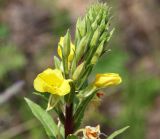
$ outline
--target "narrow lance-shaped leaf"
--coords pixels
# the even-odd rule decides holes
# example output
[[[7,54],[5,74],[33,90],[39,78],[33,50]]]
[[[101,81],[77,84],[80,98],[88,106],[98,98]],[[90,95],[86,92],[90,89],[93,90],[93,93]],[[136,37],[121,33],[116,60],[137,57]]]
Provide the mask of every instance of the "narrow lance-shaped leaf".
[[[50,139],[56,139],[57,133],[58,135],[58,128],[56,124],[48,113],[44,110],[38,105],[30,100],[26,98],[25,99],[32,112],[37,119],[41,122],[44,127],[47,134]]]
[[[128,126],[127,126],[123,128],[114,132],[108,137],[105,139],[113,139],[117,136],[122,133],[130,127]]]

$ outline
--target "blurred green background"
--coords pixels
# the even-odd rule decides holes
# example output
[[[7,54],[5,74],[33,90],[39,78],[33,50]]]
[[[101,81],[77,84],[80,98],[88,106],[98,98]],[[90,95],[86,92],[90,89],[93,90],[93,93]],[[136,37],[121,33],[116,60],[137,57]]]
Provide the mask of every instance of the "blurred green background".
[[[160,1],[156,0],[115,0],[106,2],[112,7],[113,15],[113,25],[117,28],[108,47],[111,51],[101,58],[92,73],[91,79],[93,79],[96,73],[111,72],[117,72],[122,76],[123,82],[119,87],[106,89],[105,94],[100,101],[93,101],[87,111],[87,116],[85,117],[83,126],[88,125],[94,126],[100,123],[101,127],[101,131],[108,135],[114,131],[125,126],[129,125],[130,129],[117,138],[130,139],[160,139],[160,46],[160,20],[159,16],[160,12]],[[34,91],[32,83],[37,74],[48,67],[53,67],[53,57],[56,53],[57,45],[60,36],[63,36],[69,27],[73,37],[75,24],[78,17],[84,15],[87,7],[96,0],[21,0],[0,0],[0,139],[47,139],[44,130],[37,120],[33,116],[24,101],[23,97],[28,97],[45,107],[45,102],[40,98],[31,93]]]

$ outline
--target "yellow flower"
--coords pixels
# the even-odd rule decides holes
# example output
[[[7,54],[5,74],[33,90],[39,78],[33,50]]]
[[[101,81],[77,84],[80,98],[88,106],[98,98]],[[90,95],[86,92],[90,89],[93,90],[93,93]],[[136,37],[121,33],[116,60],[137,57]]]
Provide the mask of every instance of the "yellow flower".
[[[121,76],[120,78],[119,74],[113,73],[108,73],[106,74],[97,74],[96,76],[96,80],[95,78],[94,85],[97,87],[101,87],[99,88],[103,87],[106,87],[112,85],[117,85],[121,83],[122,81]]]
[[[70,92],[70,88],[69,81],[63,78],[62,74],[60,70],[56,69],[54,69],[54,70],[49,68],[45,70],[36,77],[34,81],[34,86],[35,90],[36,90],[43,93],[43,92],[47,92],[53,94],[60,95],[58,96],[63,96],[69,93]]]
[[[68,61],[71,62],[73,60],[75,48],[75,46],[71,41],[70,45],[70,49],[71,47],[70,52],[70,53],[68,57]],[[59,42],[57,52],[58,50],[58,55],[59,55],[61,59],[62,57],[62,53],[60,45],[61,46],[63,47],[64,37],[61,37]]]

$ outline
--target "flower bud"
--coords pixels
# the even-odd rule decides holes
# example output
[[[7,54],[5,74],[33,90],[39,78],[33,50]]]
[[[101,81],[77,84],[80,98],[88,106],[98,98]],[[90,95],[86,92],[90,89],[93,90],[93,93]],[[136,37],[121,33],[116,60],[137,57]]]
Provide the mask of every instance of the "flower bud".
[[[94,84],[97,88],[101,88],[113,85],[117,85],[121,83],[122,81],[121,76],[120,78],[119,74],[113,73],[108,73],[104,74],[97,74],[96,76],[96,80],[95,78]]]
[[[86,23],[85,18],[83,19],[79,19],[77,23],[77,26],[76,26],[79,30],[81,36],[84,36],[86,32]]]
[[[97,43],[99,39],[100,35],[100,31],[98,27],[97,29],[94,33],[92,39],[90,43],[90,47],[94,47]]]
[[[86,48],[85,47],[87,46],[88,40],[88,36],[84,36],[81,40],[79,44],[76,49],[76,60],[79,61],[79,60],[83,54]]]
[[[76,53],[75,51],[76,57],[76,62],[75,60],[73,65],[72,63],[72,67],[76,65],[81,61],[78,60],[86,60],[86,63],[91,64],[96,62],[98,57],[93,57],[97,54],[94,54],[101,49],[103,48],[99,48],[99,50],[96,49],[102,45],[99,45],[103,42],[105,43],[109,41],[109,40],[112,35],[113,34],[109,32],[111,31],[109,22],[111,18],[110,9],[106,4],[96,3],[98,4],[95,4],[89,8],[85,17],[83,18],[79,18],[76,25],[76,33],[75,37]],[[84,37],[85,37],[87,38],[85,40]],[[87,40],[86,42],[84,41]],[[89,36],[87,37],[85,36]],[[91,61],[92,59],[92,63]],[[103,49],[104,51],[104,48]]]
[[[73,78],[72,76],[73,80],[79,79],[78,78],[79,76],[82,71],[85,64],[85,62],[82,63],[78,66],[73,74]]]
[[[70,40],[67,36],[66,39],[63,37],[61,37],[58,45],[58,51],[57,49],[59,57],[62,58],[62,52],[64,52],[65,57],[68,57],[68,60],[69,62],[72,61],[72,60],[74,56],[75,45],[70,41],[68,40]]]
[[[102,53],[104,45],[104,41],[102,42],[101,43],[98,47],[91,61],[91,64],[96,64],[96,62],[97,62],[99,58]]]

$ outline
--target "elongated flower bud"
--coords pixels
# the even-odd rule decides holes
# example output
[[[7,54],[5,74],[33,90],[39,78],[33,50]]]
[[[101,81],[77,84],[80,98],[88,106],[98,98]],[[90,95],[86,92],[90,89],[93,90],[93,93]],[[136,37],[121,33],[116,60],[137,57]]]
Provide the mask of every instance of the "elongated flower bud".
[[[93,35],[93,36],[90,43],[90,47],[92,47],[96,46],[96,45],[98,41],[100,36],[100,32],[99,28],[97,28]]]
[[[96,78],[94,82],[94,85],[98,88],[102,88],[113,85],[117,85],[121,83],[122,81],[121,77],[117,74],[115,73],[108,73],[106,74],[98,74],[97,73]]]
[[[86,48],[84,47],[87,47],[88,37],[89,36],[84,36],[81,40],[76,50],[76,61],[80,60],[80,59],[82,55],[83,54],[84,54]]]
[[[91,64],[96,64],[96,63],[98,60],[103,50],[104,41],[102,42],[101,43],[99,47],[98,45],[98,50],[97,48],[96,52],[93,57],[91,61]]]
[[[73,80],[76,80],[78,78],[84,67],[85,62],[84,62],[80,64],[76,69],[73,75]]]

